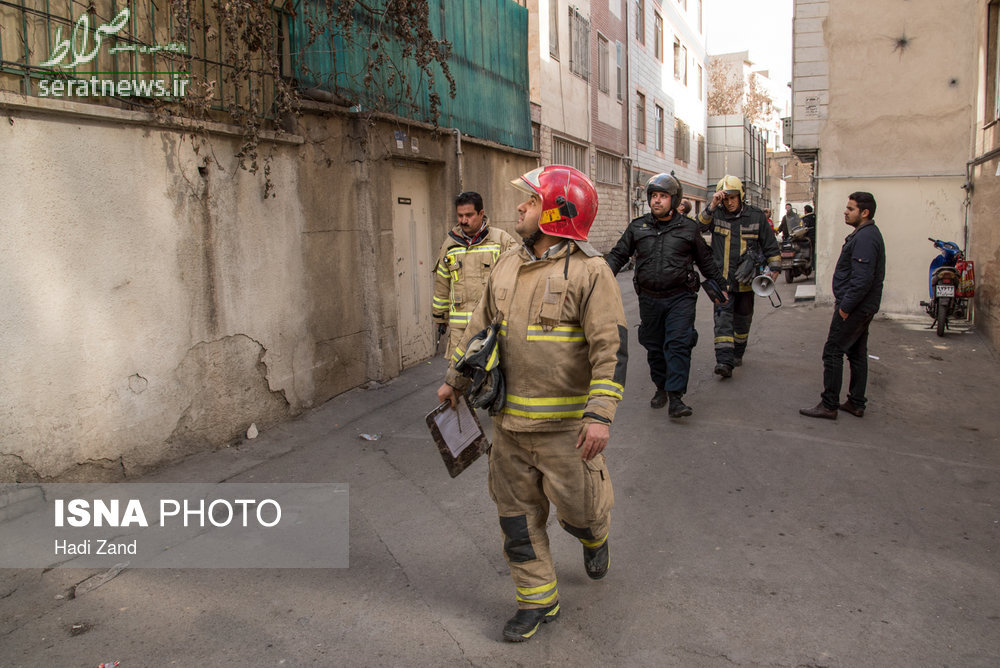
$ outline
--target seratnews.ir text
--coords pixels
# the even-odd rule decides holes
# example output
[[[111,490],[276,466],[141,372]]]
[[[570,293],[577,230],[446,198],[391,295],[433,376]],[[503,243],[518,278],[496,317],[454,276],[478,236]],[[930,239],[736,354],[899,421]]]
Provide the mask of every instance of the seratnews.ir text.
[[[175,74],[172,79],[125,79],[113,80],[103,79],[93,76],[89,79],[44,79],[39,82],[39,97],[112,97],[179,98],[184,96],[190,80]]]

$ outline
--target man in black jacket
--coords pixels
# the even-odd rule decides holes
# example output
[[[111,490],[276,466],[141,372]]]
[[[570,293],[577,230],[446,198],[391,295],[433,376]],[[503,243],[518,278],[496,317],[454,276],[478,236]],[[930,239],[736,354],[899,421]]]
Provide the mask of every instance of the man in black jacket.
[[[873,219],[876,203],[871,193],[855,192],[850,195],[845,212],[845,222],[856,229],[846,239],[835,268],[832,285],[836,305],[823,353],[824,385],[820,403],[812,408],[800,409],[801,414],[810,417],[836,419],[839,409],[861,418],[866,407],[867,361],[867,343],[870,323],[879,309],[885,273],[885,247],[883,238]],[[844,355],[848,358],[850,369],[850,383],[846,401],[839,405]]]
[[[715,340],[716,366],[713,372],[723,378],[731,378],[734,367],[740,366],[747,347],[754,308],[754,293],[751,286],[760,264],[768,264],[768,274],[772,280],[779,274],[781,260],[778,245],[773,229],[760,209],[749,204],[746,200],[742,183],[738,177],[726,174],[718,183],[712,200],[699,216],[702,230],[712,233],[711,246],[714,258],[728,282],[730,301],[715,308]],[[750,270],[741,272],[741,267]]]
[[[632,221],[616,245],[605,257],[612,270],[616,275],[635,253],[636,261],[633,282],[639,299],[640,315],[639,341],[647,351],[647,359],[656,391],[650,402],[652,408],[661,408],[669,402],[669,417],[690,416],[693,410],[682,401],[688,382],[692,349],[698,340],[694,326],[699,279],[692,266],[696,263],[704,276],[723,286],[723,277],[712,257],[710,249],[700,235],[695,221],[679,213],[677,209],[683,195],[681,183],[670,174],[662,173],[651,178],[646,187],[647,199],[651,212]]]

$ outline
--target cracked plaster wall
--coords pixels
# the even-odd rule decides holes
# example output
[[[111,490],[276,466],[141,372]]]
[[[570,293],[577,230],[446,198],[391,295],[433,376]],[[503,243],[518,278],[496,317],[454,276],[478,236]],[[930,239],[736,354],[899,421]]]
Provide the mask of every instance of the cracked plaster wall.
[[[830,288],[834,266],[849,229],[842,220],[848,194],[857,190],[873,192],[877,203],[876,221],[886,239],[887,267],[882,311],[923,314],[919,301],[927,298],[927,267],[936,253],[927,238],[943,238],[964,244],[965,204],[965,166],[973,139],[972,124],[976,90],[975,3],[971,0],[932,5],[893,0],[884,3],[830,2],[796,1],[797,69],[801,69],[805,51],[825,48],[829,72],[826,90],[820,95],[819,152],[817,167],[817,300],[832,303]],[[796,83],[805,87],[800,71],[794,75]],[[796,104],[808,93],[795,90]]]
[[[0,325],[0,347],[4,352],[0,388],[0,479],[118,479],[198,448],[218,446],[239,436],[253,421],[263,428],[311,404],[314,345],[305,322],[302,235],[305,217],[295,193],[296,147],[276,145],[271,173],[279,197],[264,201],[262,176],[242,172],[231,158],[239,143],[213,135],[210,145],[191,135],[151,128],[120,126],[65,117],[14,115],[0,127],[4,158],[0,163],[0,180],[14,197],[5,198],[0,239],[0,293],[5,313]]]

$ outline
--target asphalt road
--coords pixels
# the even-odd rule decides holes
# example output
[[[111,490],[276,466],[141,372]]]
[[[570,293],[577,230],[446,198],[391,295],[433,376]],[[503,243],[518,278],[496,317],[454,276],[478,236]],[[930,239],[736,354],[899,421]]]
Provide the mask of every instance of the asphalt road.
[[[1000,363],[981,336],[962,327],[939,339],[922,318],[877,318],[872,327],[868,413],[861,419],[842,414],[836,422],[800,417],[797,409],[818,403],[821,377],[820,354],[832,309],[792,301],[790,287],[779,281],[786,305],[775,310],[759,299],[746,362],[729,381],[714,377],[710,304],[699,299],[699,333],[687,399],[695,415],[676,421],[647,405],[653,390],[635,333],[637,309],[628,272],[620,277],[632,334],[629,378],[607,453],[616,495],[611,537],[612,565],[608,578],[593,583],[584,574],[580,545],[553,522],[550,528],[564,615],[523,645],[502,643],[500,629],[516,607],[482,460],[456,479],[449,478],[423,424],[444,370],[441,360],[420,364],[385,386],[354,390],[245,444],[187,459],[142,481],[337,482],[350,484],[350,561],[347,569],[189,570],[127,569],[105,584],[73,598],[73,586],[97,572],[68,569],[0,571],[0,666],[89,666],[118,660],[121,666],[509,666],[553,664],[591,666],[928,666],[1000,666],[1000,431],[995,391]],[[362,440],[360,433],[378,433],[379,441]]]

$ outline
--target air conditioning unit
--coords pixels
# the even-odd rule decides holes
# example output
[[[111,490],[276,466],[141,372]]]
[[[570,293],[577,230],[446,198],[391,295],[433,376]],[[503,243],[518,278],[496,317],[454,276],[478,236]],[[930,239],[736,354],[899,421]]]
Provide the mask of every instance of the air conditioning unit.
[[[791,148],[793,139],[792,121],[792,117],[785,117],[781,119],[783,132],[782,141],[787,147]]]

